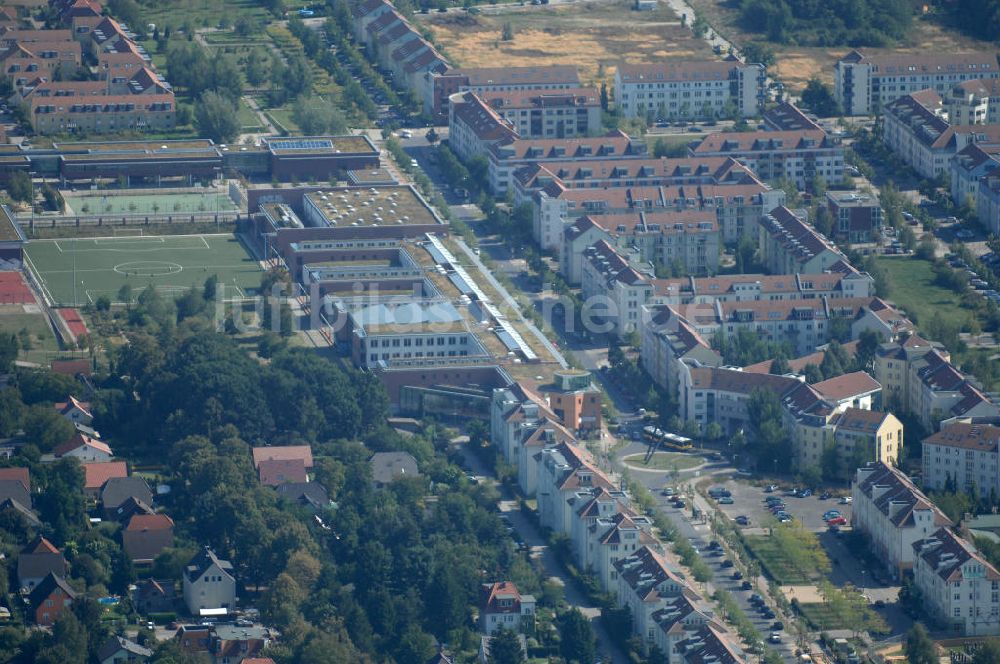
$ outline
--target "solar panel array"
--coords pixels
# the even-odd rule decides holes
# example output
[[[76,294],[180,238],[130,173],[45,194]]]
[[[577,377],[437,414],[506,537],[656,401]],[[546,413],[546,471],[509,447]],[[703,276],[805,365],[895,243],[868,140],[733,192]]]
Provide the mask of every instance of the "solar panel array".
[[[269,145],[274,149],[279,150],[329,150],[333,148],[333,142],[329,139],[286,139],[282,140],[273,140],[269,141]]]

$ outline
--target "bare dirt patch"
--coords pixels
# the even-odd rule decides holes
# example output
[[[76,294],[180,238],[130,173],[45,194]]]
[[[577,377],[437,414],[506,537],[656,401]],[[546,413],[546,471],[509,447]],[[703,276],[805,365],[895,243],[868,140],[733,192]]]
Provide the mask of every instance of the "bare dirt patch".
[[[587,83],[611,80],[615,67],[622,62],[636,63],[669,60],[716,58],[705,42],[694,38],[688,29],[681,26],[679,18],[663,5],[654,11],[638,12],[631,9],[633,3],[623,0],[542,7],[512,7],[498,15],[439,14],[419,15],[415,18],[429,27],[449,58],[458,66],[513,66],[571,64],[579,67],[581,80]],[[504,23],[510,23],[514,33],[512,41],[502,41],[501,36]]]

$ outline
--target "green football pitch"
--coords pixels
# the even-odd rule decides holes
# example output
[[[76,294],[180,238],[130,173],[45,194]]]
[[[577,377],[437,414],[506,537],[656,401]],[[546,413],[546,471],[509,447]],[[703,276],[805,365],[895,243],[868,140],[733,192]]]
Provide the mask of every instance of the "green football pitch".
[[[176,295],[193,286],[200,287],[209,276],[216,274],[226,299],[245,297],[248,290],[259,286],[262,271],[233,234],[212,234],[206,235],[154,236],[124,236],[78,239],[32,240],[26,246],[27,262],[52,303],[65,306],[78,306],[93,302],[103,295],[117,303],[119,290],[125,285],[130,285],[135,296],[150,284],[163,294]]]

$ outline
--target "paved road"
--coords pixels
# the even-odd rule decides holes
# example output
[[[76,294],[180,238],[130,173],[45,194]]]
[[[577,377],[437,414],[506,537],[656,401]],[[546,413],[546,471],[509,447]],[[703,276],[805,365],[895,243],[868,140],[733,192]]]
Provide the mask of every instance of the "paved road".
[[[539,562],[545,575],[561,584],[564,588],[564,596],[568,605],[577,608],[590,619],[598,640],[598,648],[603,662],[610,664],[628,664],[627,658],[614,644],[600,620],[600,607],[590,600],[570,577],[564,571],[561,564],[532,520],[520,511],[509,488],[505,485],[496,485],[502,497],[498,505],[500,511],[506,514],[512,526],[528,546],[531,558]],[[492,474],[483,462],[463,445],[461,449],[464,467],[475,475],[492,478]],[[467,441],[467,437],[460,437],[459,441]]]

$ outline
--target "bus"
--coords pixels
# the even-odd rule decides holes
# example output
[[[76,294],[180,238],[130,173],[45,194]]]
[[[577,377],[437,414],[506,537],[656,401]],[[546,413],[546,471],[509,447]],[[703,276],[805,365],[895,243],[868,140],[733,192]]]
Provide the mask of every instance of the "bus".
[[[643,430],[643,438],[649,443],[656,443],[663,447],[679,451],[688,451],[693,448],[692,439],[665,431],[654,426],[646,426]]]

